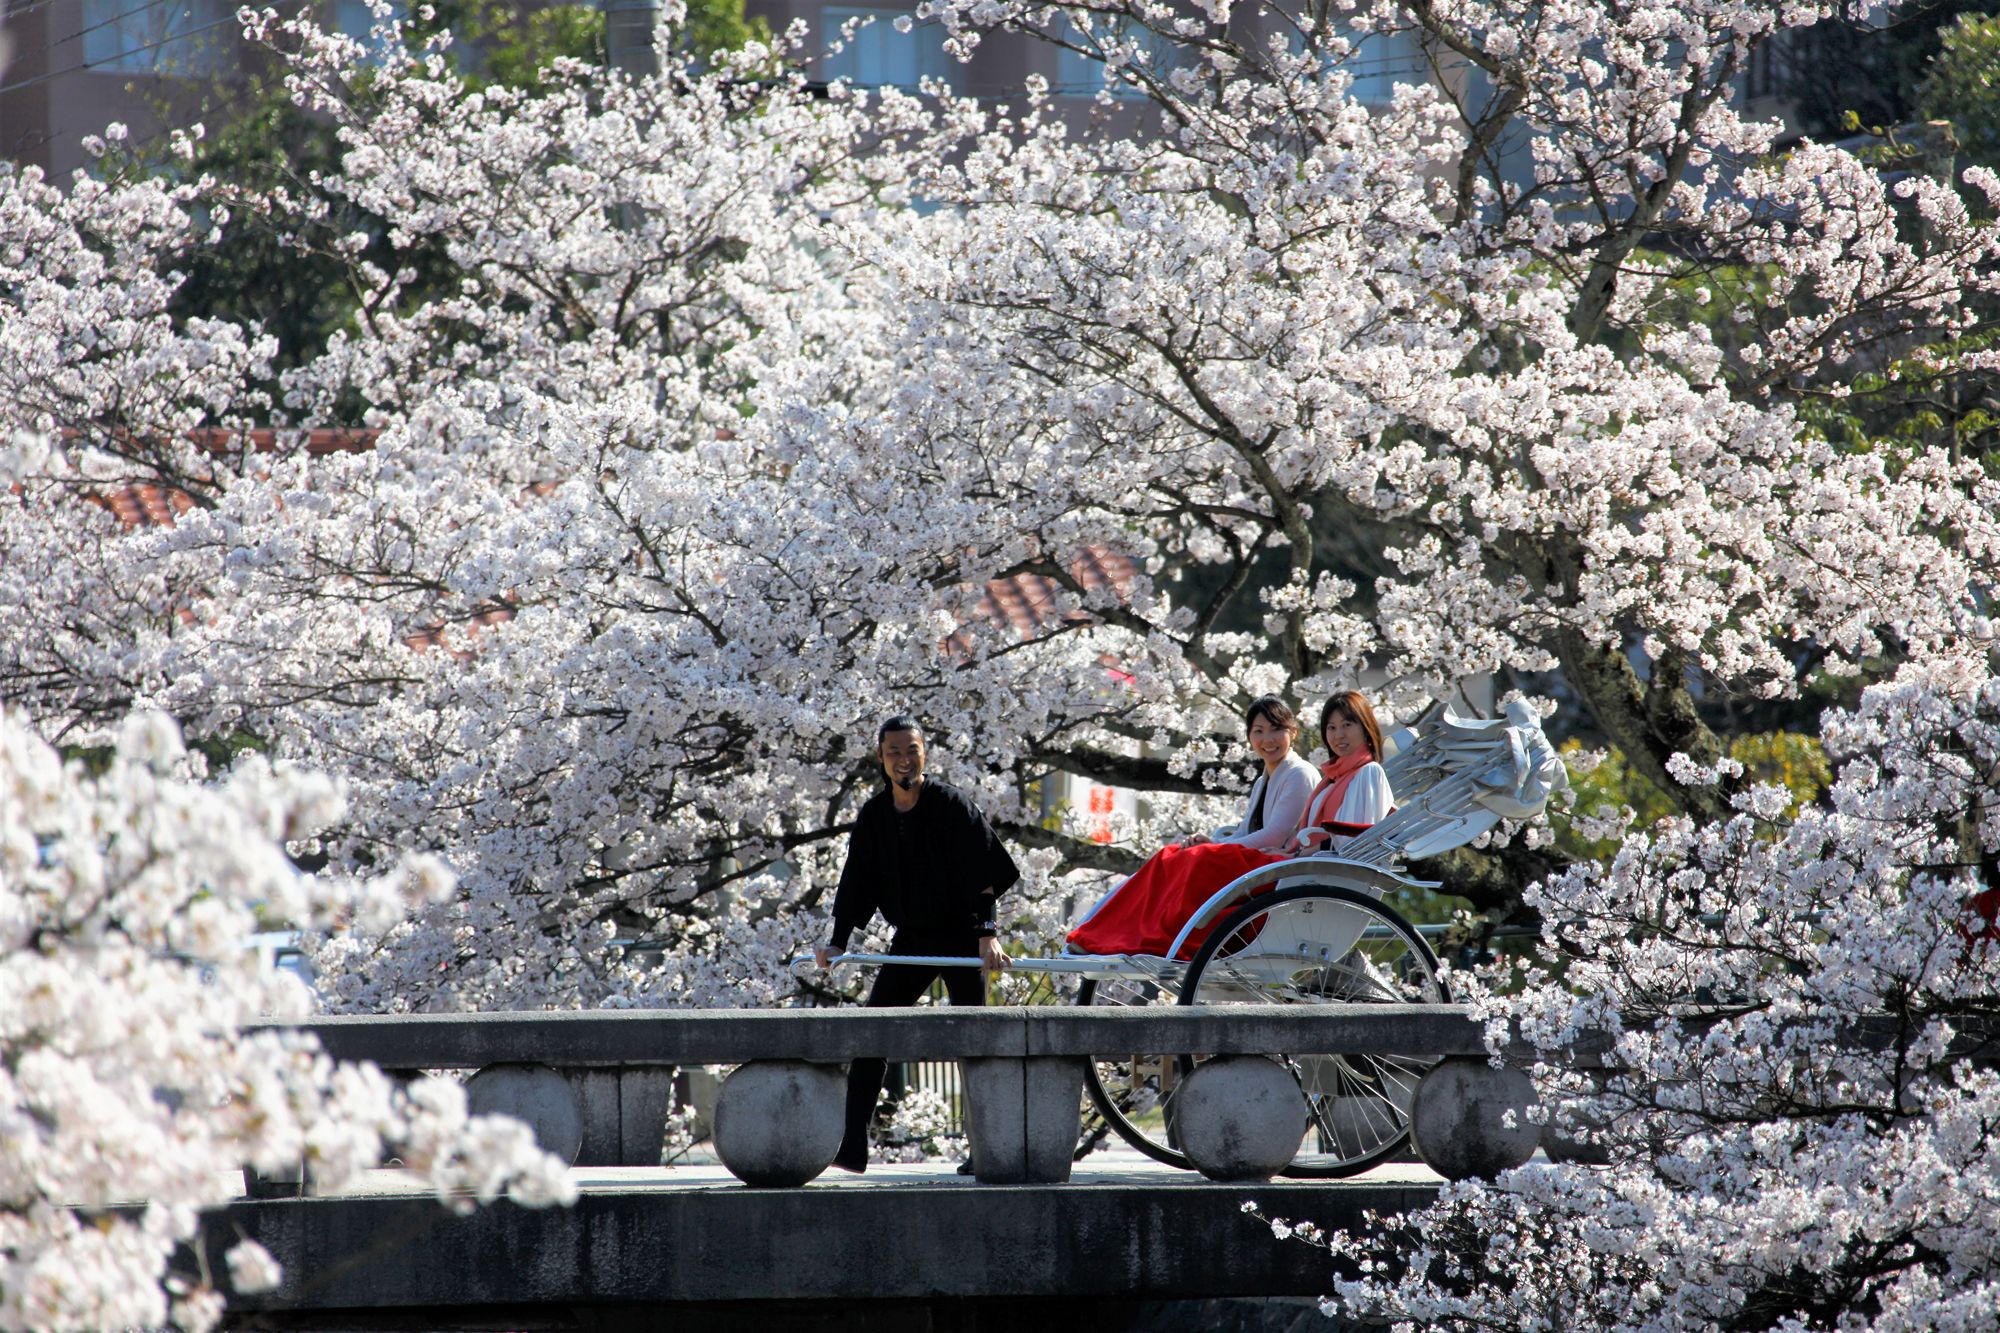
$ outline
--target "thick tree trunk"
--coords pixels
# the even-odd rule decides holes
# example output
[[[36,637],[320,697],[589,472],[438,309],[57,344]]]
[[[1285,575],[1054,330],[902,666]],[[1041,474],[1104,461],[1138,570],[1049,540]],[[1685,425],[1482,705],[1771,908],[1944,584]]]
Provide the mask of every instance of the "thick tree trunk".
[[[1682,660],[1671,653],[1655,663],[1650,681],[1642,681],[1626,654],[1614,645],[1596,644],[1569,630],[1557,636],[1557,649],[1567,681],[1583,698],[1600,729],[1633,770],[1651,780],[1682,810],[1701,819],[1725,818],[1731,813],[1728,797],[1735,784],[1726,781],[1715,786],[1689,787],[1678,782],[1668,773],[1667,760],[1678,751],[1707,767],[1727,754],[1720,741],[1702,721],[1685,683]]]
[[[1492,851],[1461,848],[1409,864],[1408,871],[1417,878],[1439,881],[1440,891],[1466,899],[1476,911],[1492,917],[1496,922],[1531,923],[1535,917],[1523,906],[1522,895],[1527,886],[1561,872],[1569,866],[1569,859],[1548,849],[1531,849],[1515,844]]]

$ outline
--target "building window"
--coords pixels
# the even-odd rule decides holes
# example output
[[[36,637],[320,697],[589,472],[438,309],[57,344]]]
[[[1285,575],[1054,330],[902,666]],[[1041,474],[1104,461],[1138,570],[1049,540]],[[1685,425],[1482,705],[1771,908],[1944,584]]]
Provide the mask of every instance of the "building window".
[[[239,38],[234,0],[86,0],[82,8],[82,33],[84,64],[91,69],[187,76],[213,74],[228,66]]]
[[[367,0],[333,0],[333,27],[342,34],[362,44],[366,51],[366,60],[372,64],[379,64],[386,53],[384,43],[378,42],[373,32],[377,19]],[[393,0],[388,16],[389,20],[398,23],[406,22],[409,16],[408,0]]]
[[[943,49],[942,30],[933,24],[916,25],[908,33],[896,31],[895,20],[910,18],[909,11],[898,9],[830,6],[821,10],[822,38],[827,44],[844,41],[843,50],[824,56],[823,70],[826,81],[844,80],[857,87],[895,87],[914,90],[925,77],[949,81],[952,61]],[[842,28],[852,20],[858,24],[851,36],[842,39]]]
[[[1102,61],[1063,46],[1059,50],[1053,90],[1065,95],[1094,97],[1106,87],[1114,98],[1136,98],[1145,96],[1144,90],[1124,78],[1113,76],[1107,79],[1107,69]],[[1183,63],[1194,64],[1197,59],[1186,47],[1150,29],[1141,29],[1139,39],[1146,66],[1158,76]],[[1100,18],[1095,21],[1100,32],[1109,27],[1122,32],[1117,20]],[[1072,28],[1069,32],[1070,40],[1086,40]]]
[[[1359,101],[1371,104],[1386,104],[1393,100],[1396,87],[1402,84],[1424,84],[1430,82],[1431,72],[1414,30],[1370,33],[1360,37],[1344,66],[1353,78],[1351,93]]]

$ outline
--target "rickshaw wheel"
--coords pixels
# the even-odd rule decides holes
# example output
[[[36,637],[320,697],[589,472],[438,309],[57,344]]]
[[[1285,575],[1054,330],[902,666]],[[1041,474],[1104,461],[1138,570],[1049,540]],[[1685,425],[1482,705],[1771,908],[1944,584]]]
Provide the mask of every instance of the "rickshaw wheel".
[[[1194,1169],[1190,1160],[1174,1146],[1172,1123],[1174,1091],[1189,1067],[1186,1057],[1173,1054],[1134,1054],[1115,1058],[1096,1057],[1085,1068],[1085,1086],[1093,1105],[1112,1130],[1126,1143],[1155,1160],[1182,1169]],[[1154,982],[1140,978],[1086,979],[1080,984],[1075,1002],[1080,1005],[1117,1006],[1154,1006],[1174,1004],[1174,994]]]
[[[1284,888],[1249,900],[1222,920],[1193,958],[1178,996],[1181,1004],[1273,1003],[1338,1004],[1449,1002],[1449,994],[1434,953],[1407,919],[1368,893],[1341,886],[1308,884]],[[1408,1141],[1411,1102],[1419,1079],[1437,1061],[1416,1056],[1283,1056],[1309,1109],[1308,1127],[1297,1156],[1281,1175],[1331,1179],[1360,1173],[1391,1156]]]

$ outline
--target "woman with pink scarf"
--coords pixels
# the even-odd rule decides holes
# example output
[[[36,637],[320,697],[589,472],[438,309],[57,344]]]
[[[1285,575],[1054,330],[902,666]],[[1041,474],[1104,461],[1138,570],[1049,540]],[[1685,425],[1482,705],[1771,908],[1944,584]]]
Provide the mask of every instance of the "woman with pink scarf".
[[[1366,698],[1356,691],[1331,696],[1322,711],[1319,729],[1330,755],[1320,768],[1321,778],[1292,834],[1274,854],[1235,841],[1164,846],[1067,936],[1072,947],[1086,953],[1104,955],[1128,953],[1163,954],[1192,913],[1216,891],[1255,868],[1332,846],[1383,818],[1393,807],[1393,794],[1379,759],[1383,749],[1380,727]],[[1208,931],[1192,932],[1179,956],[1190,959]]]

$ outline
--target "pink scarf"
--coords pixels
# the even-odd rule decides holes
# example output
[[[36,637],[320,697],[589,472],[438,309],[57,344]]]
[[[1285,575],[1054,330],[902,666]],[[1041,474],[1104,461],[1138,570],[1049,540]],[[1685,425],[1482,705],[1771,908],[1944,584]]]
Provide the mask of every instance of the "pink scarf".
[[[1297,841],[1306,830],[1335,817],[1347,788],[1359,771],[1374,760],[1373,752],[1364,746],[1343,757],[1329,761],[1320,766],[1322,779],[1307,802],[1299,827],[1294,831],[1293,838]],[[1315,809],[1324,815],[1320,820],[1313,820]],[[1322,792],[1329,793],[1324,804],[1319,804]]]

